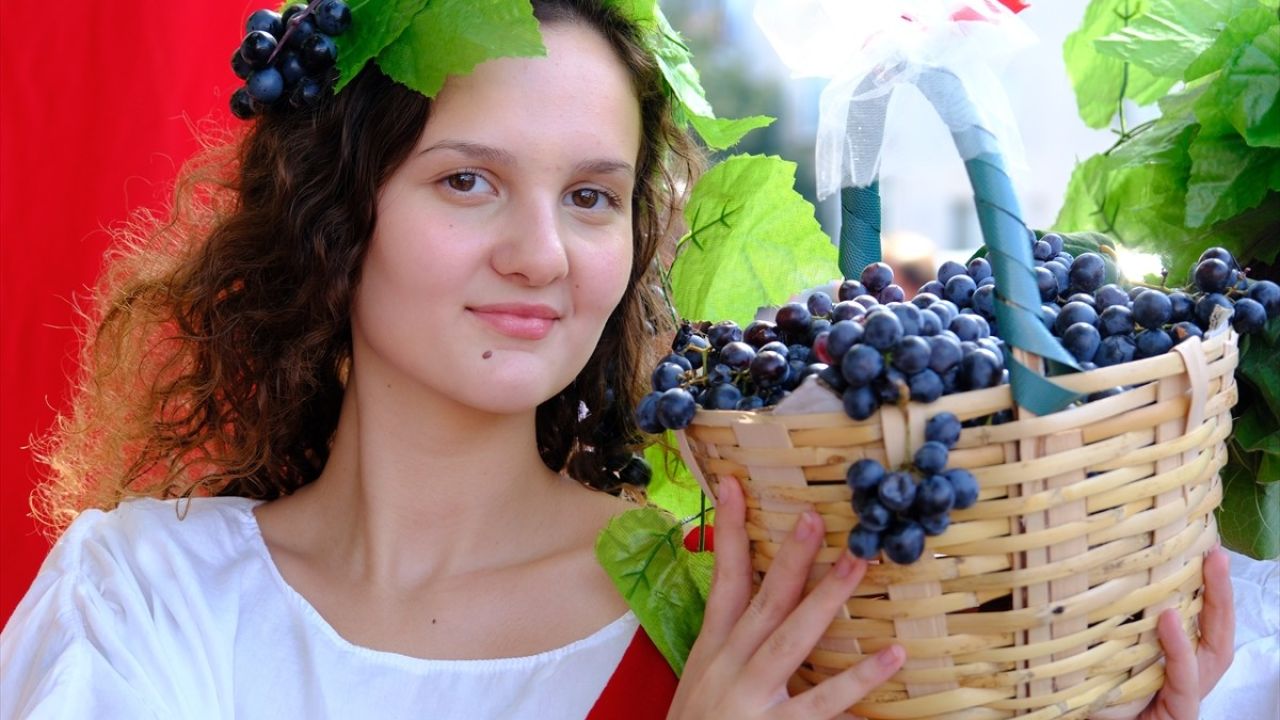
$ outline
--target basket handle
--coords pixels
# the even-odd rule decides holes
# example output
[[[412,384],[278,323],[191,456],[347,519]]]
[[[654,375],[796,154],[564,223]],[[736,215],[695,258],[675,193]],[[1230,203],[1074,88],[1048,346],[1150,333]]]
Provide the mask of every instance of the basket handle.
[[[973,193],[982,235],[996,281],[995,312],[1001,336],[1018,354],[1005,353],[1015,403],[1040,416],[1060,410],[1080,396],[1043,377],[1037,358],[1045,358],[1079,370],[1077,362],[1051,335],[1039,318],[1040,296],[1034,273],[1029,230],[1021,218],[1020,208],[995,138],[986,127],[967,96],[962,82],[948,69],[933,67],[923,69],[913,81],[952,131],[952,138],[964,162]],[[839,253],[840,267],[845,277],[857,278],[866,264],[880,260],[880,199],[877,182],[873,181],[869,186],[842,189],[842,222]],[[881,114],[878,126],[882,126],[888,103],[888,94],[869,102],[870,111]],[[856,105],[851,105],[850,127],[858,127],[851,117]]]

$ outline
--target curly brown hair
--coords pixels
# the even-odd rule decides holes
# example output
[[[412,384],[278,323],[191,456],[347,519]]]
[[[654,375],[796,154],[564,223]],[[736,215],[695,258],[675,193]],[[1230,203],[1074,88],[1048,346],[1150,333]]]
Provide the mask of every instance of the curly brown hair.
[[[232,495],[271,500],[314,480],[325,466],[341,405],[352,346],[350,308],[375,222],[378,191],[412,150],[430,114],[431,100],[390,80],[371,63],[348,86],[313,111],[268,112],[228,141],[209,146],[182,169],[167,219],[140,213],[116,230],[116,242],[87,313],[81,362],[71,405],[35,449],[50,471],[32,499],[36,516],[58,532],[86,507],[109,509],[130,496]],[[618,463],[640,442],[629,411],[644,391],[654,333],[668,323],[654,270],[660,244],[669,237],[688,184],[701,168],[701,154],[677,123],[654,57],[644,48],[640,29],[600,0],[533,0],[535,14],[542,23],[582,22],[605,36],[630,73],[641,109],[643,134],[632,203],[634,256],[629,283],[591,358],[572,384],[537,408],[537,442],[543,463],[597,489],[619,491]]]

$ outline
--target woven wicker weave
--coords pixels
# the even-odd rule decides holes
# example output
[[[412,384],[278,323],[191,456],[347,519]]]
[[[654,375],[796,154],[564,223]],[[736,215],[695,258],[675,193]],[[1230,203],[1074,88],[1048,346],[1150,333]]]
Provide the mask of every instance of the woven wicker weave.
[[[793,692],[802,690],[894,642],[904,645],[909,657],[903,671],[850,711],[865,718],[1082,718],[1121,704],[1145,702],[1164,681],[1154,623],[1160,610],[1178,607],[1189,637],[1198,638],[1195,619],[1201,608],[1202,558],[1218,538],[1213,513],[1223,494],[1217,472],[1223,466],[1237,388],[1232,375],[1237,364],[1236,335],[1229,331],[1203,341],[1190,339],[1163,356],[1054,379],[1065,387],[1086,393],[1124,385],[1126,391],[1040,418],[1021,411],[1013,422],[964,429],[948,464],[971,469],[982,488],[978,504],[952,513],[951,528],[927,542],[925,556],[915,564],[875,563],[791,683]],[[880,410],[868,421],[856,422],[839,413],[787,415],[762,412],[700,411],[680,440],[685,460],[712,496],[720,476],[739,477],[746,493],[752,561],[762,577],[800,512],[813,509],[823,517],[828,530],[809,577],[814,584],[840,555],[856,519],[844,477],[850,463],[866,456],[897,467],[922,443],[925,421],[946,410],[965,420],[1015,408],[1008,385]]]

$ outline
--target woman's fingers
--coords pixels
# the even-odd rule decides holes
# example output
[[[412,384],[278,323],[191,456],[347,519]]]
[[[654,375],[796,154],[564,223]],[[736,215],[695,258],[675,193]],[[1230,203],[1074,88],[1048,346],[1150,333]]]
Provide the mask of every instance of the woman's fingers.
[[[901,646],[892,645],[843,672],[828,679],[778,706],[772,716],[784,720],[811,720],[817,718],[834,718],[864,697],[900,669],[905,659],[905,652]]]
[[[1235,628],[1234,601],[1229,572],[1229,558],[1221,548],[1215,548],[1204,561],[1205,588],[1204,593],[1204,604],[1199,623],[1201,636],[1200,645],[1196,653],[1199,673],[1198,679],[1200,695],[1204,696],[1215,686],[1232,662],[1234,653],[1234,632]]]
[[[1154,703],[1143,717],[1162,718],[1176,718],[1180,720],[1196,720],[1201,696],[1196,654],[1184,632],[1179,611],[1175,607],[1164,611],[1159,615],[1157,623],[1157,634],[1166,658],[1164,683]]]
[[[823,522],[815,512],[808,511],[801,514],[792,531],[784,541],[773,560],[760,588],[750,600],[740,619],[730,633],[725,646],[725,652],[734,664],[746,663],[771,633],[782,624],[799,602],[815,555],[822,540]]]
[[[706,639],[703,644],[719,649],[750,601],[752,573],[749,554],[749,545],[745,527],[745,501],[739,481],[734,477],[721,478],[718,488],[716,508],[716,544],[714,572],[699,640]]]
[[[865,573],[866,563],[853,557],[846,552],[832,567],[823,579],[767,638],[746,666],[744,676],[755,678],[768,685],[784,685],[793,670],[803,662],[831,623],[838,609],[846,601]]]

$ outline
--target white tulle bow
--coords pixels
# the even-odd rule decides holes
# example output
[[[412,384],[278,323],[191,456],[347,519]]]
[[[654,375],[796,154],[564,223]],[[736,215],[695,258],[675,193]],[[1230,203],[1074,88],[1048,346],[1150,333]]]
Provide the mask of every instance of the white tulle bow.
[[[968,103],[975,112],[949,113],[938,107],[939,113],[954,132],[966,129],[953,124],[974,119],[995,136],[1008,168],[1015,173],[1024,166],[1021,142],[1007,99],[994,70],[1015,53],[1034,43],[1034,35],[1009,9],[994,0],[757,0],[754,18],[794,76],[830,78],[821,98],[816,152],[818,196],[824,199],[845,186],[868,186],[879,173],[885,114],[890,95],[898,85],[912,84],[924,68],[944,68],[960,79],[967,98],[953,98],[956,103]]]

